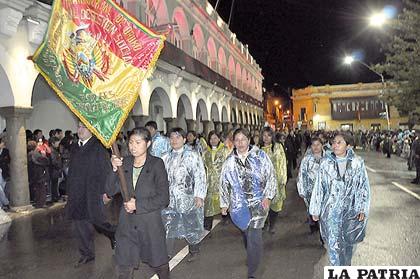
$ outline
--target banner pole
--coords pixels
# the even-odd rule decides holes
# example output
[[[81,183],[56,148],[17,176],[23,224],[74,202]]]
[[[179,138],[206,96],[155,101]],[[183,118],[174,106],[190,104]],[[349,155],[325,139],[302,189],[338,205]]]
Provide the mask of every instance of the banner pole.
[[[128,189],[126,180],[122,166],[119,166],[117,169],[118,176],[120,181],[121,188],[121,192],[124,202],[127,202],[132,198],[129,196]],[[114,156],[115,154],[118,158],[122,158],[121,157],[117,143],[114,140],[114,142],[112,145],[112,152]]]

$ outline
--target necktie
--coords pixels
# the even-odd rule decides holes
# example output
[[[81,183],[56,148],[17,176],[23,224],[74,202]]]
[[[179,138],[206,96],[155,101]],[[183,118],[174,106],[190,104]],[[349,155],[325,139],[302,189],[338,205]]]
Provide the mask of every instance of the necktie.
[[[83,142],[80,142],[79,145],[81,147],[83,147]]]

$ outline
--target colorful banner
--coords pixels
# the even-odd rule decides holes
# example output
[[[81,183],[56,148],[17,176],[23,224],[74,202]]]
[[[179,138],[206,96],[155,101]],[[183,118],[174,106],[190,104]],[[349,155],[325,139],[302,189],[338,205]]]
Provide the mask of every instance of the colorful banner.
[[[38,71],[42,74],[49,84],[66,104],[101,142],[107,147],[111,146],[135,103],[139,94],[142,81],[150,75],[164,45],[165,37],[155,33],[144,26],[134,18],[128,14],[112,0],[55,0],[53,6],[48,29],[43,42],[32,58]]]

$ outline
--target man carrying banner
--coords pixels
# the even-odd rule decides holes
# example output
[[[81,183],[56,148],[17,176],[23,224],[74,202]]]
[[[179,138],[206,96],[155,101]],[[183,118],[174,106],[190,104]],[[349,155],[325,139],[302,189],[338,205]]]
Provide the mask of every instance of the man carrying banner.
[[[76,265],[77,268],[80,264],[85,264],[95,259],[94,238],[94,229],[108,237],[111,242],[111,247],[114,248],[115,242],[114,235],[115,229],[111,224],[107,223],[105,218],[102,197],[105,192],[106,174],[111,171],[110,161],[108,152],[82,123],[79,123],[77,132],[79,139],[78,143],[72,150],[67,181],[68,201],[65,209],[66,215],[69,219],[73,220],[74,228],[81,256]]]

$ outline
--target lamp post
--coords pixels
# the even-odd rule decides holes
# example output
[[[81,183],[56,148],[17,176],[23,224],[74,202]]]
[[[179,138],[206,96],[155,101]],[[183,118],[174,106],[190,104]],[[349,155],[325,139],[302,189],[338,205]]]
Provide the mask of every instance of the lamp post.
[[[382,74],[378,72],[368,65],[362,61],[354,58],[355,57],[350,56],[346,56],[344,59],[344,64],[350,65],[354,62],[357,62],[364,66],[372,72],[379,76],[381,78],[382,88],[380,96],[382,97],[384,96],[385,86],[386,86],[383,74]],[[390,130],[390,122],[387,103],[385,103],[385,109],[387,124],[387,130]]]

